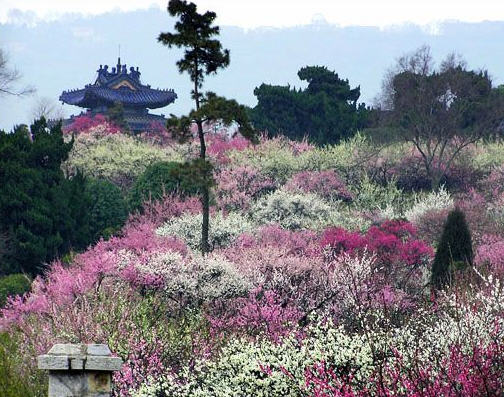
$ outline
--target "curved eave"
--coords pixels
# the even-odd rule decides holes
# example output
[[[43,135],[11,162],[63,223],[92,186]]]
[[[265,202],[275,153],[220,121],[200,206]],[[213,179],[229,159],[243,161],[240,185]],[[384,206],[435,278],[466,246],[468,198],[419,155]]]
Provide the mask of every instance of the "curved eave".
[[[86,108],[93,108],[99,104],[112,105],[116,102],[121,102],[126,107],[148,108],[152,109],[164,107],[175,101],[177,97],[176,93],[172,90],[168,90],[142,89],[133,91],[127,88],[116,89],[112,89],[96,86],[91,86],[84,89],[70,91],[66,91],[61,94],[59,99],[63,102],[68,104]]]

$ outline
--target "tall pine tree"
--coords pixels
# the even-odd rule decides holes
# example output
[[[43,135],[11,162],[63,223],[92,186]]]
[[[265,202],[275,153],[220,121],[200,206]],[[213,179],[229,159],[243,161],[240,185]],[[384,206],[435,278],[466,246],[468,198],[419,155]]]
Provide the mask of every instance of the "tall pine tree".
[[[230,61],[229,50],[223,49],[221,43],[213,38],[220,33],[219,26],[212,26],[217,15],[209,10],[203,14],[198,14],[196,4],[181,0],[169,0],[168,11],[171,16],[180,18],[175,25],[175,33],[161,33],[157,40],[170,48],[175,47],[185,49],[184,56],[176,63],[180,73],[188,73],[193,84],[192,97],[195,103],[195,109],[186,116],[179,118],[173,116],[168,123],[169,129],[176,132],[181,138],[187,138],[190,133],[190,127],[192,123],[196,124],[200,147],[199,162],[195,163],[200,171],[198,177],[202,181],[200,189],[203,213],[201,245],[202,254],[209,252],[208,236],[210,227],[209,210],[210,187],[212,178],[211,167],[207,162],[204,124],[218,120],[229,126],[234,121],[239,125],[241,135],[254,140],[254,132],[249,123],[245,107],[232,100],[228,100],[211,93],[203,94],[201,90],[205,76],[216,73],[220,69],[227,67]]]

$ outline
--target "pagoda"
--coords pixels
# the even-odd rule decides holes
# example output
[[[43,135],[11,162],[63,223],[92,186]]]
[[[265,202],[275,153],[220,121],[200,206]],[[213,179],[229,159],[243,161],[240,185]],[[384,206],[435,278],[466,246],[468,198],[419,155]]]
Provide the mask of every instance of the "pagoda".
[[[141,84],[139,68],[130,67],[128,72],[126,64],[122,65],[119,57],[117,65],[109,71],[108,65],[100,66],[97,71],[98,75],[95,82],[87,85],[82,89],[63,91],[59,98],[63,103],[86,108],[87,112],[82,114],[92,115],[101,114],[106,115],[109,108],[121,103],[124,110],[124,118],[131,131],[136,132],[150,131],[154,122],[165,124],[166,120],[164,116],[149,113],[148,109],[162,108],[173,102],[178,97],[172,89],[154,89],[149,85]],[[74,116],[70,120],[65,120],[64,124],[71,123]]]

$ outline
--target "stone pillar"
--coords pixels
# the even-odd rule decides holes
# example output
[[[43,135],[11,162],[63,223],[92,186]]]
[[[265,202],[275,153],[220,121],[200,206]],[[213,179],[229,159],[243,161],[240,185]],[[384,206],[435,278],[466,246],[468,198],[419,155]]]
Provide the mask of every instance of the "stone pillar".
[[[112,372],[121,369],[122,361],[119,357],[111,357],[111,352],[107,345],[103,344],[55,344],[47,354],[38,356],[38,369],[49,370],[49,397],[109,397],[112,389]]]

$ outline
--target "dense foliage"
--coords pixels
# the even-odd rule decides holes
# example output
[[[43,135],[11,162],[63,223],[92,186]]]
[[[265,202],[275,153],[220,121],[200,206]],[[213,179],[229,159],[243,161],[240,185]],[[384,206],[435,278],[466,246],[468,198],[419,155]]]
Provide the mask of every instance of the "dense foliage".
[[[64,165],[65,172],[69,175],[74,175],[78,170],[88,177],[107,180],[117,185],[125,193],[131,188],[138,176],[142,174],[148,165],[161,161],[181,161],[186,147],[179,147],[177,151],[170,147],[159,147],[124,134],[110,133],[107,124],[101,124],[82,131],[85,131],[77,135],[68,159]]]
[[[129,205],[131,209],[139,209],[145,201],[158,200],[165,194],[177,193],[183,196],[188,195],[195,195],[200,191],[201,187],[200,181],[194,176],[198,174],[197,162],[186,163],[168,162],[158,162],[152,164],[147,167],[143,174],[139,176],[129,193]]]
[[[0,396],[41,396],[47,387],[47,374],[36,369],[36,355],[46,353],[54,343],[106,343],[124,361],[121,370],[114,373],[114,397],[239,396],[500,396],[504,387],[504,146],[501,141],[470,142],[453,132],[460,128],[476,128],[479,106],[485,107],[489,87],[486,76],[445,63],[443,82],[471,88],[450,99],[447,86],[439,86],[440,73],[420,72],[424,52],[401,61],[405,69],[390,76],[389,106],[404,100],[399,127],[409,131],[430,95],[420,96],[417,87],[435,93],[431,117],[421,129],[438,132],[438,122],[448,121],[451,127],[448,142],[434,138],[421,144],[390,139],[385,147],[359,133],[336,144],[321,146],[279,135],[255,139],[243,106],[212,94],[201,95],[201,77],[227,64],[228,56],[216,39],[215,13],[197,14],[195,4],[174,0],[169,5],[170,14],[180,18],[173,33],[162,34],[160,39],[170,46],[183,46],[188,52],[177,64],[192,77],[196,107],[187,117],[175,118],[157,134],[128,135],[102,117],[77,118],[65,138],[58,127],[48,130],[43,120],[0,137],[0,274],[25,268],[27,254],[33,274],[44,261],[52,261],[34,280],[20,273],[0,279]],[[346,130],[312,139],[337,139],[354,134],[353,123],[366,113],[356,103],[360,92],[324,68],[303,68],[299,76],[310,84],[304,91],[280,90],[283,95],[306,99],[310,106],[323,99],[328,121],[341,110],[347,117]],[[423,144],[445,147],[442,155],[434,155],[428,166],[444,170],[442,177],[426,168]],[[219,121],[228,126],[234,119],[241,133],[215,132]],[[168,138],[167,131],[183,133],[184,144]],[[126,215],[125,197],[129,197],[138,210]],[[474,97],[483,101],[472,109]]]
[[[363,103],[359,104],[357,102],[360,95],[360,87],[351,89],[348,80],[340,79],[337,73],[320,66],[307,66],[300,69],[298,73],[299,79],[308,83],[307,89],[297,89],[286,86],[274,86],[263,83],[253,91],[259,103],[251,110],[251,119],[256,129],[268,131],[272,135],[284,135],[292,139],[302,140],[306,138],[315,143],[321,144],[336,143],[343,139],[351,136],[359,129],[366,125],[367,111]]]
[[[457,165],[478,179],[471,191],[456,187],[413,193],[396,187],[403,159],[413,154],[402,144],[379,149],[359,135],[338,145],[320,148],[278,137],[251,145],[241,137],[209,136],[208,153],[215,177],[210,212],[209,246],[212,252],[203,258],[199,253],[202,208],[199,198],[167,191],[143,203],[143,212],[132,214],[119,232],[81,252],[52,263],[45,276],[36,278],[26,296],[12,296],[1,313],[0,326],[9,338],[5,345],[12,356],[6,363],[9,373],[23,374],[17,378],[34,380],[26,395],[45,385],[33,359],[56,342],[105,342],[125,361],[122,370],[115,374],[115,396],[226,396],[231,394],[284,396],[337,395],[342,390],[348,395],[387,395],[389,389],[408,395],[425,393],[456,396],[460,389],[479,396],[486,384],[490,396],[502,386],[502,349],[504,253],[504,219],[500,204],[504,201],[501,183],[499,143],[470,147]],[[449,211],[460,207],[473,234],[474,260],[461,273],[458,266],[451,267],[452,283],[441,292],[431,295],[432,261]],[[112,203],[122,203],[119,190],[108,182],[89,180],[85,184],[96,200],[97,220],[121,218]],[[198,139],[168,150],[155,142],[129,141],[130,147],[179,153],[180,163],[164,163],[176,169],[198,157]],[[115,134],[93,137],[98,146]],[[145,158],[142,167],[149,170],[151,158]],[[160,188],[162,183],[152,182],[152,188]]]
[[[41,372],[32,374],[34,375],[26,378],[26,368],[29,364],[25,361],[23,356],[19,354],[19,341],[14,339],[9,333],[2,332],[0,335],[0,394],[4,397],[19,397],[17,396],[36,397],[41,396],[46,394],[47,384],[47,375]]]
[[[69,251],[73,247],[84,247],[88,242],[88,224],[84,215],[87,205],[84,180],[79,173],[72,179],[66,178],[61,169],[61,163],[66,160],[74,142],[64,143],[60,125],[48,129],[44,118],[32,124],[29,131],[26,127],[17,127],[13,133],[0,132],[0,178],[2,186],[0,193],[0,231],[7,235],[9,249],[0,268],[0,274],[23,271],[34,274],[39,273],[43,263],[49,262],[57,256]]]
[[[85,194],[89,197],[89,207],[88,211],[89,223],[89,230],[91,238],[95,241],[102,237],[106,238],[118,232],[124,224],[128,215],[128,210],[126,200],[124,199],[120,190],[117,186],[108,181],[89,178],[86,182]]]
[[[16,273],[1,277],[0,278],[0,306],[5,305],[9,296],[22,295],[30,290],[31,286],[31,282],[30,278],[23,274]]]
[[[451,282],[454,272],[458,268],[466,268],[472,265],[473,261],[473,251],[471,234],[466,221],[464,213],[458,208],[456,208],[448,214],[437,249],[432,269],[432,283],[436,288],[440,288]]]

